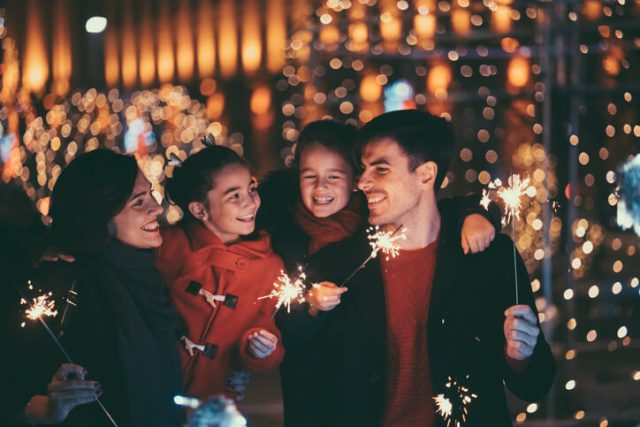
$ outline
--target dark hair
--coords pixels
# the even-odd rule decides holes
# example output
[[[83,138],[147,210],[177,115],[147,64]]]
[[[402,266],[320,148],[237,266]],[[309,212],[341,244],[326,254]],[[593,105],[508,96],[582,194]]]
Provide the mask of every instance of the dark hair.
[[[170,200],[181,208],[185,215],[190,214],[188,207],[191,202],[196,201],[206,203],[206,194],[214,187],[217,174],[226,166],[234,164],[242,165],[250,169],[246,160],[231,149],[223,146],[214,146],[205,148],[192,155],[179,166],[174,168],[173,175],[166,183],[166,191]]]
[[[52,219],[52,244],[75,255],[100,250],[108,240],[108,224],[124,207],[133,190],[138,171],[136,160],[132,157],[116,153],[109,150],[100,149],[79,156],[66,167],[58,179],[52,193],[50,210],[49,214]]]
[[[409,158],[409,169],[412,173],[419,165],[431,160],[437,164],[438,170],[434,187],[436,191],[440,188],[448,169],[453,149],[454,139],[450,125],[445,119],[435,116],[429,113],[416,110],[401,110],[382,114],[371,121],[361,129],[358,139],[359,152],[369,142],[386,138],[394,140]]]
[[[337,153],[353,168],[354,172],[357,172],[359,163],[356,158],[354,148],[355,141],[357,136],[358,129],[353,125],[332,120],[320,120],[308,124],[302,131],[297,142],[294,165],[295,169],[299,168],[300,160],[303,151],[311,145],[317,144]]]

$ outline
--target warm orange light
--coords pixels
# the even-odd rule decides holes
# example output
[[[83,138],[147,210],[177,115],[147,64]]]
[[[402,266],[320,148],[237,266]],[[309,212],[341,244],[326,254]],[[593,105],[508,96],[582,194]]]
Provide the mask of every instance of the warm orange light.
[[[15,101],[20,78],[20,72],[19,67],[18,54],[15,41],[10,37],[6,37],[2,40],[3,58],[2,87],[0,94],[0,101],[4,104],[13,104]]]
[[[234,0],[221,0],[218,16],[218,26],[219,30],[218,37],[218,48],[220,55],[220,68],[221,74],[225,77],[230,77],[235,74],[237,66],[237,52],[238,48],[237,35],[237,28]]]
[[[121,71],[122,75],[122,81],[126,89],[131,89],[136,86],[137,74],[137,68],[136,45],[134,25],[130,6],[126,9],[129,11],[125,15],[122,33],[122,67]]]
[[[375,74],[368,74],[362,79],[359,92],[360,94],[360,98],[365,102],[377,102],[380,98],[382,94],[382,86],[377,83]]]
[[[350,41],[351,42],[350,49],[354,51],[362,51],[367,49],[368,33],[368,28],[366,22],[362,21],[358,21],[350,23],[348,28]]]
[[[29,0],[27,3],[27,21],[28,37],[26,37],[26,43],[23,66],[23,77],[22,82],[24,87],[30,91],[42,94],[49,76],[49,65],[46,50],[42,24],[38,6],[36,0]]]
[[[200,78],[210,77],[213,75],[215,67],[215,43],[213,9],[210,0],[202,0],[199,13],[198,20],[197,47],[197,53],[198,71]]]
[[[151,13],[148,1],[144,3],[144,11],[141,20],[139,35],[139,50],[140,54],[139,69],[139,73],[141,84],[146,87],[153,85],[155,78],[155,65],[156,65],[153,41],[153,27]]]
[[[471,31],[471,24],[470,20],[471,18],[471,14],[469,10],[465,8],[457,8],[452,11],[451,16],[451,21],[454,32],[460,35],[468,35]]]
[[[445,99],[447,96],[447,89],[448,89],[452,79],[451,69],[446,64],[437,64],[430,69],[427,78],[427,91],[439,99]]]
[[[584,15],[588,20],[593,21],[597,20],[601,17],[602,11],[602,2],[599,0],[587,0],[583,3],[582,10]]]
[[[287,36],[286,17],[286,13],[284,0],[270,0],[266,9],[267,67],[268,71],[272,73],[276,73],[280,71],[284,65],[285,58],[284,53]]]
[[[69,80],[72,70],[71,44],[70,39],[68,16],[64,0],[56,0],[55,5],[53,53],[52,57],[53,65],[54,92],[61,97],[69,91]]]
[[[422,41],[430,39],[434,37],[436,30],[436,18],[434,14],[428,14],[424,15],[420,14],[414,15],[414,30],[417,37]]]
[[[396,44],[402,36],[402,21],[399,16],[393,15],[389,13],[386,14],[382,13],[380,20],[380,34],[386,44],[392,46]]]
[[[510,6],[504,5],[499,5],[493,13],[492,26],[494,31],[500,34],[505,34],[511,32],[512,28],[512,20],[511,16],[512,10]]]
[[[530,72],[529,59],[522,57],[513,57],[509,62],[507,73],[507,78],[509,83],[512,87],[519,88],[524,87],[527,83],[529,79]]]
[[[177,61],[177,69],[180,80],[184,82],[191,80],[193,76],[194,66],[194,52],[191,15],[189,2],[181,1],[178,10],[177,18],[176,39],[177,45],[176,49]]]
[[[219,119],[224,111],[225,101],[224,95],[220,91],[210,96],[207,101],[207,117],[212,120],[216,120]]]
[[[258,7],[257,0],[244,0],[243,10],[242,43],[241,58],[244,70],[248,75],[252,75],[256,73],[260,67],[262,55],[260,32],[260,17],[258,11]]]
[[[108,87],[113,87],[118,86],[119,80],[119,70],[118,41],[116,31],[110,26],[108,26],[105,33],[105,80]]]
[[[271,91],[269,87],[265,85],[261,85],[256,87],[252,94],[250,102],[250,106],[252,113],[258,115],[262,115],[268,113],[271,107]]]
[[[321,29],[319,37],[321,42],[326,45],[330,49],[335,48],[340,39],[340,32],[336,25],[332,24],[323,25]]]
[[[173,36],[172,38],[173,31],[169,7],[168,0],[164,0],[161,4],[158,19],[158,28],[157,32],[158,36],[158,64],[157,68],[158,72],[158,76],[160,83],[165,83],[170,82],[173,80],[175,68],[174,59]]]

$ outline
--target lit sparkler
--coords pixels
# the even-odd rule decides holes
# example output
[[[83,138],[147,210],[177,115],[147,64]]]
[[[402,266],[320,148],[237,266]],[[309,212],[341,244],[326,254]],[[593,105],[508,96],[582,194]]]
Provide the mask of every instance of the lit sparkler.
[[[272,299],[277,299],[275,314],[283,304],[287,309],[287,313],[290,313],[291,303],[303,303],[306,289],[304,281],[306,278],[306,274],[302,271],[294,278],[289,277],[285,272],[281,270],[280,274],[274,283],[271,293],[257,299],[259,300],[267,298]]]
[[[32,299],[32,302],[25,311],[26,318],[30,320],[38,320],[45,329],[62,354],[67,363],[72,364],[72,360],[63,346],[44,319],[44,317],[53,317],[57,316],[58,312],[55,308],[55,302],[52,296],[52,291]],[[98,397],[96,401],[113,426],[118,427],[116,422]],[[16,286],[16,290],[20,293],[21,297],[20,301],[21,305],[26,305],[28,302],[20,288]],[[28,288],[33,291],[33,286],[29,280]],[[25,321],[20,326],[25,327]]]
[[[436,413],[442,417],[448,427],[452,426],[456,427],[460,427],[466,422],[468,414],[468,407],[472,400],[478,397],[476,393],[471,392],[469,388],[451,377],[448,377],[448,381],[444,386],[449,390],[446,395],[442,393],[432,398],[436,405]],[[469,380],[469,374],[464,378]]]
[[[507,180],[507,186],[503,186],[501,180],[497,179],[489,183],[488,190],[484,190],[480,204],[487,210],[491,200],[490,196],[492,192],[496,194],[499,201],[501,201],[505,210],[505,215],[502,221],[503,225],[511,224],[512,237],[513,243],[513,255],[515,286],[515,303],[519,303],[518,279],[516,259],[516,230],[515,221],[519,220],[522,206],[521,200],[523,196],[528,195],[529,185],[529,178],[521,179],[520,175],[516,174],[512,174]]]
[[[371,227],[367,230],[369,234],[368,237],[369,243],[372,248],[372,251],[368,258],[341,283],[340,287],[342,287],[350,280],[374,258],[381,252],[387,256],[386,259],[395,258],[399,253],[400,247],[397,242],[399,240],[406,239],[406,233],[407,229],[400,224],[394,231],[381,231],[379,227]]]

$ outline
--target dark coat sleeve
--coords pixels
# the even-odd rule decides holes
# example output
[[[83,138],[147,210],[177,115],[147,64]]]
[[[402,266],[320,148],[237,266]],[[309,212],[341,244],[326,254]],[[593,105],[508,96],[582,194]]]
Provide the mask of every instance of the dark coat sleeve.
[[[501,220],[502,220],[499,206],[493,200],[485,210],[480,204],[481,196],[477,194],[473,194],[467,196],[447,198],[438,201],[438,205],[441,212],[444,211],[450,212],[456,215],[458,227],[460,231],[466,217],[473,214],[478,214],[483,216],[490,221],[496,230],[496,234],[500,232],[502,227]]]
[[[508,364],[506,356],[503,364],[505,382],[510,391],[520,398],[527,401],[536,401],[545,396],[553,384],[556,369],[554,357],[540,327],[539,319],[534,296],[531,289],[530,280],[524,262],[516,250],[516,261],[518,276],[518,303],[529,305],[536,316],[538,327],[540,331],[534,352],[530,358],[526,360],[526,366],[523,371],[518,374],[514,373]],[[495,277],[501,277],[503,281],[499,288],[507,290],[503,293],[506,297],[504,303],[505,308],[515,304],[515,290],[513,282],[513,262],[504,262],[504,257],[494,257],[496,269],[501,270]],[[513,254],[513,244],[507,236],[499,235],[496,242],[501,248],[500,254]],[[506,339],[502,339],[505,344]]]

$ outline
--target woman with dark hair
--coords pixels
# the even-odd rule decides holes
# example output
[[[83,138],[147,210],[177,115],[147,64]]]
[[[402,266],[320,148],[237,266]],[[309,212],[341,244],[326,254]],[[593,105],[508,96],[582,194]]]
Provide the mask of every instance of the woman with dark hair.
[[[180,166],[175,168],[166,186],[168,197],[182,209],[184,216],[181,222],[163,230],[164,243],[159,250],[157,264],[167,280],[171,296],[185,323],[184,346],[180,351],[184,369],[184,381],[186,394],[202,398],[226,392],[229,397],[240,398],[243,392],[233,386],[246,384],[247,372],[261,372],[277,367],[284,354],[277,328],[273,320],[274,302],[268,299],[258,299],[272,292],[274,282],[283,266],[279,257],[272,251],[269,236],[255,230],[255,217],[260,204],[255,181],[245,160],[229,148],[212,145],[192,155]]]
[[[135,159],[106,150],[97,150],[78,157],[60,175],[52,194],[50,214],[53,220],[51,233],[53,247],[76,258],[74,263],[59,263],[36,273],[32,281],[38,288],[71,287],[72,304],[68,304],[60,324],[61,342],[76,364],[61,364],[48,385],[43,381],[23,409],[23,419],[30,424],[63,423],[70,426],[106,426],[111,424],[96,402],[98,396],[119,426],[163,426],[172,427],[181,425],[182,414],[173,403],[173,396],[181,390],[180,364],[177,348],[176,331],[178,316],[170,301],[161,275],[154,265],[154,251],[162,242],[157,219],[162,210],[152,195],[151,184],[138,169]],[[30,365],[28,372],[47,370],[55,372],[45,361],[35,369]]]

